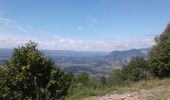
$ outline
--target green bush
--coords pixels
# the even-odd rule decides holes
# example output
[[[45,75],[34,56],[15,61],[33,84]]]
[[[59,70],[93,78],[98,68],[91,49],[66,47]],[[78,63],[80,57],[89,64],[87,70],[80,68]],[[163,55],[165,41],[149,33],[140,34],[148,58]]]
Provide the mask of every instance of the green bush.
[[[109,84],[112,85],[123,85],[124,81],[122,75],[122,70],[120,69],[115,69],[110,77]]]
[[[107,85],[107,80],[105,76],[102,76],[100,79],[100,85],[105,86],[103,85]]]
[[[82,72],[84,73],[80,73],[76,78],[76,82],[79,88],[89,88],[87,87],[95,88],[96,86],[95,80],[94,82],[90,77],[89,74]]]
[[[0,89],[0,95],[1,95],[0,99],[13,100],[33,99],[34,100],[53,99],[58,99],[63,98],[64,95],[67,95],[67,91],[69,87],[70,83],[69,84],[70,79],[68,74],[65,73],[57,67],[55,65],[51,58],[47,57],[44,56],[43,53],[39,52],[37,47],[37,43],[31,42],[31,41],[24,46],[19,47],[15,49],[10,60],[6,62],[3,69],[0,74],[3,74],[1,78]]]
[[[148,72],[149,68],[146,61],[142,58],[133,58],[130,62],[130,63],[125,66],[122,71],[122,76],[123,80],[130,81],[137,81],[141,80],[148,79],[150,75],[149,74],[149,70]]]

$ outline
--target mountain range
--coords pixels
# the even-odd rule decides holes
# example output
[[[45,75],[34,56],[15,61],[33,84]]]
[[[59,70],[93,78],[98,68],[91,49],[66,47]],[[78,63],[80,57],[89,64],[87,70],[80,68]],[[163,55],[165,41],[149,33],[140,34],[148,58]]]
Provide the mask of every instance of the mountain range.
[[[110,75],[114,69],[118,68],[122,69],[121,68],[125,65],[134,57],[142,57],[146,58],[149,51],[149,48],[143,48],[141,49],[133,49],[121,51],[103,52],[82,51],[61,50],[41,50],[44,54],[44,55],[52,57],[52,58],[57,65],[63,69],[68,72],[72,72],[75,74],[79,74],[77,73],[84,72],[89,73],[90,75],[95,77],[97,76],[106,75]],[[0,64],[1,66],[4,62],[6,60],[10,58],[12,54],[13,50],[14,49],[0,49]]]

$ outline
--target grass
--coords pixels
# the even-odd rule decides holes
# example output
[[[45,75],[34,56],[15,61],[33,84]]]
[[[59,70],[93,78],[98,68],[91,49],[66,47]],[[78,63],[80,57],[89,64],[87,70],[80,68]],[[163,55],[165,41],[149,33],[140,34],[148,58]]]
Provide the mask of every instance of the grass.
[[[92,96],[102,96],[113,91],[116,91],[117,89],[117,87],[110,87],[112,88],[106,87],[99,87],[95,89],[88,88],[80,90],[75,91],[73,94],[67,97],[66,96],[66,100],[83,100],[81,99],[86,98]]]
[[[145,90],[158,91],[158,93],[157,94],[152,96],[148,96],[147,98],[143,98],[141,99],[150,100],[169,100],[170,96],[169,92],[170,92],[167,88],[167,91],[166,88],[159,91],[159,89],[157,90],[155,90],[155,88],[160,87],[169,87],[170,90],[170,79],[165,79],[161,80],[157,79],[153,79],[151,80],[143,81],[132,83],[127,84],[129,85],[121,86],[112,86],[108,87],[108,86],[99,87],[95,89],[88,88],[80,90],[80,91],[77,90],[76,92],[71,95],[67,97],[66,96],[66,100],[82,100],[82,99],[91,97],[96,96],[102,96],[108,94],[121,94],[129,92],[140,92],[141,90]]]

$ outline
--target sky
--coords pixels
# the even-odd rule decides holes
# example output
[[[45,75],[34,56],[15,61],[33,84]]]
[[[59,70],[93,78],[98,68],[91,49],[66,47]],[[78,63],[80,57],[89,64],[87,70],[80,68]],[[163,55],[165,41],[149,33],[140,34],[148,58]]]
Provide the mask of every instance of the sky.
[[[70,50],[93,51],[102,51],[125,50],[135,48],[144,48],[151,47],[154,43],[154,37],[162,32],[170,21],[170,0],[0,0],[0,48],[13,48],[22,45],[30,40],[34,41],[39,43],[39,49],[58,50]]]

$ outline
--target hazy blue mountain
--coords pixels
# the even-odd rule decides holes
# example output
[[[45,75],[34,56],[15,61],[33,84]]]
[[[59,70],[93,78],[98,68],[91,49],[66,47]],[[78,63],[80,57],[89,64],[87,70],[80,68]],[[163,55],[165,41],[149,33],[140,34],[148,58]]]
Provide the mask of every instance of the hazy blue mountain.
[[[9,59],[11,55],[13,50],[11,49],[0,49],[0,65],[2,65],[6,59]]]
[[[105,56],[109,54],[109,52],[101,52],[87,51],[80,51],[66,50],[41,50],[45,55],[55,57],[88,57],[101,56]],[[0,57],[7,58],[11,56],[13,49],[0,49]]]
[[[122,51],[112,51],[109,55],[105,56],[105,58],[108,62],[108,64],[112,65],[110,66],[115,66],[122,67],[128,63],[128,61],[129,63],[131,59],[135,57],[140,57],[147,58],[148,53],[150,49],[151,48],[143,48],[141,49],[133,49]]]
[[[109,54],[109,52],[101,52],[85,51],[80,51],[64,50],[40,50],[45,54],[43,55],[50,56],[54,59],[53,60],[58,64],[59,63],[63,63],[70,62],[70,60],[74,60],[71,62],[76,63],[81,63],[81,60],[84,60],[84,58],[94,57],[105,56]],[[5,59],[7,59],[11,57],[13,50],[14,49],[0,49],[0,65],[2,65]]]
[[[146,58],[149,51],[149,49],[147,48],[145,49],[134,49],[122,51],[113,51],[109,53],[110,52],[98,52],[84,51],[80,51],[62,50],[42,50],[43,53],[48,56],[51,56],[54,61],[58,66],[62,68],[66,71],[75,73],[76,74],[80,72],[86,72],[92,75],[93,76],[99,76],[103,74],[106,74],[104,75],[111,73],[113,69],[117,68],[121,68],[125,65],[134,57],[144,57]],[[0,49],[0,65],[2,65],[5,59],[11,58],[10,57],[11,55],[13,50],[11,49]]]
[[[5,59],[10,57],[12,53],[13,50],[11,49],[0,49],[0,58],[1,58]]]
[[[147,54],[149,50],[149,48],[144,48],[146,49],[134,49],[122,51],[113,51],[107,56],[110,57],[116,60],[117,59],[129,58],[136,57],[146,57]]]
[[[45,55],[49,55],[53,57],[88,57],[101,56],[105,56],[109,54],[109,52],[101,52],[87,51],[80,51],[66,50],[41,50],[43,51]]]

